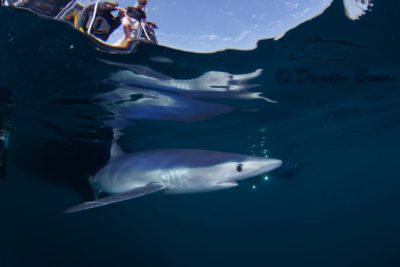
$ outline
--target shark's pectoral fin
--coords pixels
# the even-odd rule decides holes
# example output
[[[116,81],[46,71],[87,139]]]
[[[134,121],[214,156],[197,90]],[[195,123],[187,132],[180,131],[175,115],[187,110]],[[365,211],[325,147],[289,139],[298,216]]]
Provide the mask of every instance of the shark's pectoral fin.
[[[159,191],[160,191],[166,188],[165,186],[157,183],[151,183],[143,187],[139,187],[135,188],[123,193],[116,194],[89,202],[86,202],[76,206],[70,208],[65,210],[64,213],[73,213],[81,211],[99,207],[119,202],[139,197]]]

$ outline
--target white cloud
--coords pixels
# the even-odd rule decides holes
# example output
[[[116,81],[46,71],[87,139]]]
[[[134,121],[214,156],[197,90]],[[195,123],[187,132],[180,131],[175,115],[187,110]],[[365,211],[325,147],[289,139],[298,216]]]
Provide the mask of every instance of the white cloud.
[[[239,42],[246,38],[246,36],[247,36],[253,32],[247,30],[243,31],[242,31],[240,35],[232,41],[235,43]]]
[[[214,34],[208,34],[207,35],[203,35],[199,38],[201,39],[204,40],[216,40],[220,38],[216,35]]]
[[[291,2],[288,1],[284,2],[284,5],[287,7],[291,9],[295,9],[299,7],[299,3],[297,2]]]

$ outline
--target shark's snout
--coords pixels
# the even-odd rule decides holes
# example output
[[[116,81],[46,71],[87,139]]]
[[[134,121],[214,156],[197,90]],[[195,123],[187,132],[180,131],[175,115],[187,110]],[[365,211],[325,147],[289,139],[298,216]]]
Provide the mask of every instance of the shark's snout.
[[[250,178],[255,176],[262,175],[271,171],[281,166],[283,163],[281,160],[268,158],[254,157],[251,158],[247,160],[247,161],[244,165],[243,169],[248,171],[246,174],[246,176],[241,178],[242,179]]]
[[[275,159],[263,158],[265,159],[260,159],[259,164],[258,162],[259,167],[258,174],[263,174],[271,171],[281,166],[283,162],[281,160]]]
[[[272,170],[277,168],[281,166],[284,163],[280,160],[276,159],[271,159],[267,160],[270,162],[268,164],[271,169]]]

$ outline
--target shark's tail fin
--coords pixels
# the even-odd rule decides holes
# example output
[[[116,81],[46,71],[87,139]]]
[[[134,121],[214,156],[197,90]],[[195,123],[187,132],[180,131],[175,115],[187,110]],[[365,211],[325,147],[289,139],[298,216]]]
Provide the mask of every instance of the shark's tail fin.
[[[360,17],[364,15],[373,8],[374,5],[373,0],[344,0],[343,2],[344,4],[346,16],[352,20],[356,20],[360,19]]]

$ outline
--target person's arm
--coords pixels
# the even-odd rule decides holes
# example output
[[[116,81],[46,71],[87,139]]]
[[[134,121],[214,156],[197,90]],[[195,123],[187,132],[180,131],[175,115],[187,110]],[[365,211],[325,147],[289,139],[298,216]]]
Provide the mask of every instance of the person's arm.
[[[116,8],[114,9],[119,11],[119,16],[126,16],[127,10],[127,9],[122,8],[118,7],[114,7]]]
[[[143,14],[142,22],[143,23],[141,23],[144,28],[147,22],[146,20],[147,18],[146,13]]]

